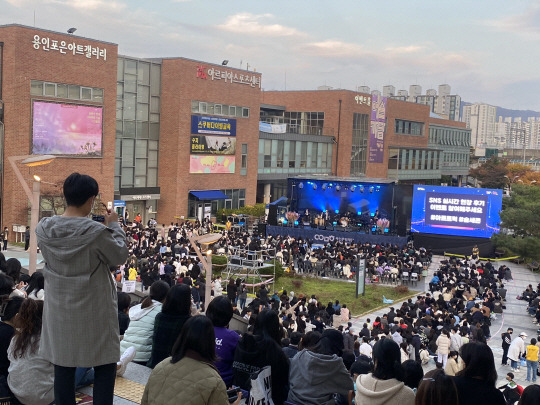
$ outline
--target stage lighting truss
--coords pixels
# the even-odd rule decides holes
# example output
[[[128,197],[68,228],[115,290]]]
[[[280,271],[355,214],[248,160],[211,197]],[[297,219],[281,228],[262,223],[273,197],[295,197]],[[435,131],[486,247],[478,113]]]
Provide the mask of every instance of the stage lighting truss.
[[[341,187],[340,185],[336,185],[335,189],[337,190],[335,191],[340,191]]]
[[[300,182],[298,185],[299,189],[303,189],[304,185],[303,182]]]
[[[369,192],[372,193],[374,192],[374,188],[372,185],[369,189]]]
[[[327,184],[325,183],[322,184],[322,189],[323,191],[327,189]]]

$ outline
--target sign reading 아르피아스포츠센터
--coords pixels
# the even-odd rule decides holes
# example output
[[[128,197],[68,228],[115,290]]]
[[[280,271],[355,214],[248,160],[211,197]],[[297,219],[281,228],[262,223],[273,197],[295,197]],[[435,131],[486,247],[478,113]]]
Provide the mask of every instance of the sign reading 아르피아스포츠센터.
[[[41,37],[37,34],[33,36],[32,44],[35,50],[41,49],[48,52],[58,52],[61,54],[65,54],[82,55],[89,59],[94,57],[99,60],[101,57],[105,62],[107,59],[107,52],[106,48],[102,48],[87,44],[78,44],[73,41],[56,40],[49,37]]]
[[[235,155],[236,151],[236,137],[216,136],[199,135],[195,136],[191,135],[191,154],[205,154],[228,155]]]
[[[191,115],[191,133],[194,134],[222,135],[231,136],[236,136],[236,119],[225,118],[219,117],[212,117],[196,115]]]
[[[210,77],[211,80],[224,80],[225,83],[234,83],[248,85],[254,88],[261,88],[261,75],[250,74],[250,72],[237,72],[230,70],[222,70],[215,67],[207,68],[203,65],[198,65],[196,72],[196,77],[202,79],[207,79]]]
[[[371,163],[382,163],[384,160],[384,140],[386,129],[386,116],[387,98],[372,94],[370,132],[368,161]]]

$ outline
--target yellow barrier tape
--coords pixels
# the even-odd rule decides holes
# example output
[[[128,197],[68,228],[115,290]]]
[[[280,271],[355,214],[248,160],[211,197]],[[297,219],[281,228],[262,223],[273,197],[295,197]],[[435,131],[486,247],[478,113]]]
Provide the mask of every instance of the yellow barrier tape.
[[[520,256],[515,256],[511,257],[501,258],[492,259],[494,258],[489,258],[492,261],[497,261],[510,260],[520,258]],[[444,256],[449,256],[465,258],[465,257],[466,256],[462,255],[447,253],[445,251]],[[489,259],[480,257],[478,259],[487,261]]]

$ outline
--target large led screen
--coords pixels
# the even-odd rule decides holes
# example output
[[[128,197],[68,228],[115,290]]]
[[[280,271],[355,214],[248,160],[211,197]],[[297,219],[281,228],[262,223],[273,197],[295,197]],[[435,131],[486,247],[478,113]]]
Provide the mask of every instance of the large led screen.
[[[494,233],[498,233],[500,229],[500,213],[502,206],[502,199],[503,191],[496,189],[468,188],[433,186],[416,185],[414,187],[411,221],[411,231],[423,233],[489,238]]]
[[[102,156],[102,107],[55,103],[51,102],[34,101],[33,108],[32,154],[39,154],[93,156]]]

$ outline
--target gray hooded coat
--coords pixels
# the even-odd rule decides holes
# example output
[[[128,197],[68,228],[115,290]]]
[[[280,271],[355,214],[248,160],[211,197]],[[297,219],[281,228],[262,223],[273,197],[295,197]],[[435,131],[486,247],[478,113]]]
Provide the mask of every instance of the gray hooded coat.
[[[40,350],[40,355],[53,364],[66,367],[91,367],[117,362],[120,356],[119,335],[119,327],[117,313],[117,291],[108,267],[123,264],[129,255],[125,240],[125,234],[118,223],[112,223],[107,227],[88,218],[55,216],[42,219],[37,226],[36,232],[38,245],[46,262],[43,271],[47,296],[44,304],[43,321]]]

